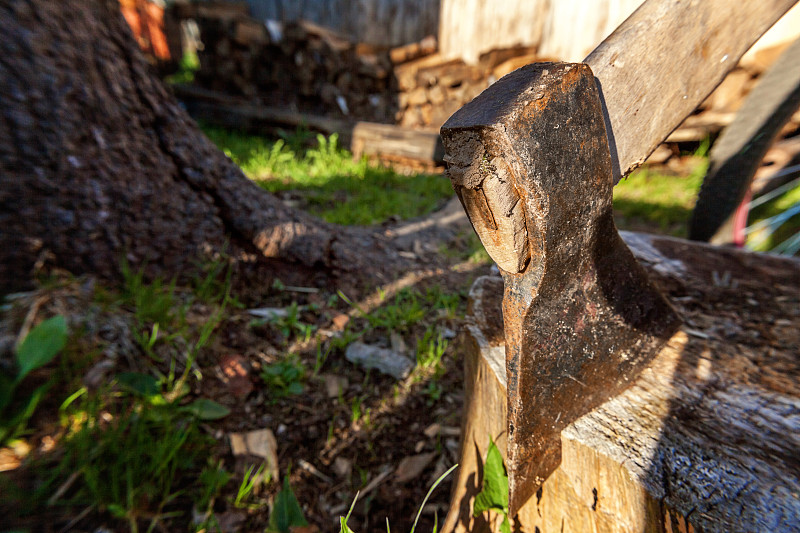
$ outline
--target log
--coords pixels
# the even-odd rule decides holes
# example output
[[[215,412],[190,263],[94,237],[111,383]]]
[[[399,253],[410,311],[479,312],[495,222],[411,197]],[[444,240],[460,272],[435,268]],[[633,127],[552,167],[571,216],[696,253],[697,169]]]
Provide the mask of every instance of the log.
[[[682,531],[791,531],[800,523],[800,463],[797,452],[800,441],[800,362],[797,357],[800,335],[800,261],[621,231],[623,238],[682,316],[684,324],[630,389],[574,422],[562,432],[562,464],[518,513],[514,530],[545,533],[555,531],[595,531],[627,533]],[[490,436],[505,454],[506,407],[505,364],[501,306],[502,280],[494,276],[478,279],[471,290],[467,326],[462,334],[465,371],[465,400],[459,473],[454,481],[450,510],[442,531],[490,531],[498,516],[472,516],[473,501],[482,484],[482,468]]]
[[[358,122],[353,129],[351,147],[354,157],[369,156],[389,156],[442,164],[444,156],[444,150],[438,133],[421,131],[384,124],[379,124],[364,122]]]

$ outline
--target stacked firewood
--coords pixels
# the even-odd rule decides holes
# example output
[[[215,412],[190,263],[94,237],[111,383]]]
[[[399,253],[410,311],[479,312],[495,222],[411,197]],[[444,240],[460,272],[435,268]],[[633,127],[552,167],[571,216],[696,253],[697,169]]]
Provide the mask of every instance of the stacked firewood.
[[[530,62],[547,60],[536,55],[535,48],[521,47],[494,50],[483,55],[475,66],[456,59],[447,59],[439,54],[436,37],[430,36],[418,42],[391,49],[381,49],[361,43],[355,43],[329,29],[304,21],[283,24],[273,21],[262,22],[249,17],[246,3],[210,2],[179,4],[177,19],[191,18],[197,22],[204,48],[199,54],[201,68],[194,78],[199,87],[245,98],[252,103],[298,113],[327,116],[331,118],[394,124],[409,128],[437,130],[449,116],[502,76]],[[696,142],[716,133],[729,122],[761,72],[781,49],[777,47],[739,66],[669,140],[673,142]],[[671,155],[662,149],[661,159]]]
[[[435,38],[430,37],[420,42],[391,50],[390,54],[393,64],[393,74],[396,80],[398,111],[394,119],[399,125],[409,127],[438,129],[451,114],[470,101],[494,81],[503,75],[535,59],[535,50],[525,47],[495,50],[483,55],[477,65],[470,65],[459,59],[444,60],[437,51]]]
[[[194,13],[205,49],[199,53],[200,69],[195,78],[200,87],[243,97],[260,104],[283,107],[300,112],[321,114],[357,120],[399,124],[406,127],[437,129],[453,112],[473,98],[498,76],[496,71],[506,62],[523,56],[530,60],[530,49],[499,50],[486,54],[478,65],[470,65],[460,60],[447,60],[439,56],[436,37],[430,36],[419,42],[391,49],[379,49],[368,45],[355,43],[330,30],[305,21],[282,24],[275,22],[263,23],[237,11],[217,12]]]
[[[245,16],[230,17],[202,17],[197,19],[204,48],[199,54],[200,68],[196,75],[197,83],[206,88],[244,97],[267,105],[286,107],[298,111],[342,116],[384,122],[392,118],[395,110],[391,96],[391,66],[388,53],[357,45],[329,30],[305,21],[286,24],[272,23],[265,24]]]

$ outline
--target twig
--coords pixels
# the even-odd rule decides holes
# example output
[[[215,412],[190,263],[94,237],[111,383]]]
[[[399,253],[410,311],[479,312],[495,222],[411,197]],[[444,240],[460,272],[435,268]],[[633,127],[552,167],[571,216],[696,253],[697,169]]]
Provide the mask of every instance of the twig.
[[[82,511],[76,516],[63,528],[58,533],[65,533],[73,528],[74,524],[75,525],[88,515],[94,507],[94,505],[90,505]]]
[[[15,344],[15,348],[18,348],[29,332],[35,319],[39,309],[45,298],[41,295],[36,297],[33,304],[26,315]]]
[[[64,494],[74,483],[78,478],[81,472],[77,471],[72,473],[64,483],[62,483],[52,496],[47,500],[47,505],[50,506],[54,505],[57,500],[61,498]]]

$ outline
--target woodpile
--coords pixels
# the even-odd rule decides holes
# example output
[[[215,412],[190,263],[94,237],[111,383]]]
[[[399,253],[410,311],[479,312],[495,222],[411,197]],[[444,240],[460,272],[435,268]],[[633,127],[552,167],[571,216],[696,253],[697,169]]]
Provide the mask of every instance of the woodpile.
[[[195,78],[200,87],[247,98],[254,103],[282,107],[299,112],[323,114],[339,118],[398,124],[406,127],[436,129],[457,109],[477,95],[495,79],[534,59],[531,48],[516,48],[493,51],[484,55],[478,65],[470,65],[460,60],[445,60],[438,53],[437,38],[429,36],[419,42],[391,49],[382,49],[349,40],[343,36],[307,21],[300,21],[284,24],[272,21],[262,22],[249,17],[239,4],[227,5],[207,2],[176,6],[176,17],[184,19],[193,18],[198,24],[204,47],[199,53],[200,67]]]
[[[246,2],[207,2],[173,5],[175,20],[193,19],[197,22],[204,47],[199,53],[200,67],[194,82],[200,88],[241,98],[250,105],[263,106],[302,116],[313,115],[354,123],[361,121],[398,125],[404,128],[437,131],[448,117],[499,78],[529,62],[548,60],[537,55],[535,47],[518,47],[493,50],[482,55],[476,64],[468,64],[459,59],[446,59],[439,53],[437,39],[432,36],[397,48],[387,49],[354,42],[330,30],[306,21],[282,24],[275,21],[262,22],[249,16]],[[717,89],[651,157],[652,163],[664,163],[687,146],[718,134],[733,118],[737,109],[760,75],[785,47],[785,43],[760,52],[734,69]],[[784,135],[795,133],[800,125],[800,113],[785,127]]]
[[[388,52],[376,50],[352,42],[334,32],[306,21],[300,21],[283,25],[276,23],[264,24],[246,15],[229,16],[196,17],[204,47],[199,54],[200,67],[195,80],[201,87],[248,98],[255,103],[285,107],[297,111],[366,119],[385,122],[393,117],[394,111],[390,88],[390,64]]]

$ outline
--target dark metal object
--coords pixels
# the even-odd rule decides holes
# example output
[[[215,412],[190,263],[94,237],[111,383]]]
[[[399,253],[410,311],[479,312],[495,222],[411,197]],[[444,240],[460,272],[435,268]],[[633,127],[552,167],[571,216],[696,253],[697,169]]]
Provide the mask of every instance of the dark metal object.
[[[618,234],[612,218],[612,167],[599,94],[590,68],[586,64],[542,63],[527,66],[505,77],[451,117],[441,129],[449,175],[478,235],[503,274],[505,285],[503,305],[508,386],[508,465],[510,488],[510,509],[513,515],[557,467],[561,458],[560,432],[568,424],[627,387],[679,325],[679,319],[665,298],[655,289]]]

